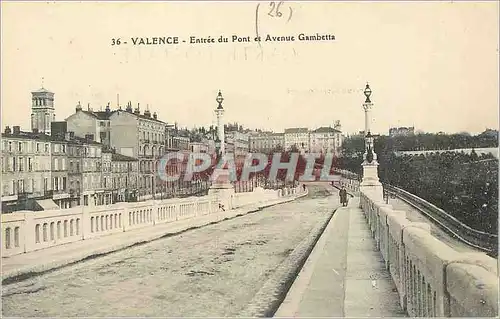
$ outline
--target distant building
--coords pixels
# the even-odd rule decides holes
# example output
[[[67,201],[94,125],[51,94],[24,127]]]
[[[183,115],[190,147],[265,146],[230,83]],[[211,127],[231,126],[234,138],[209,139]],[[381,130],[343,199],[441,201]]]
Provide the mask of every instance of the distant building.
[[[2,191],[1,195],[2,207],[2,212],[6,212],[29,209],[38,210],[42,210],[38,204],[27,205],[26,201],[29,199],[37,200],[36,199],[52,198],[53,182],[52,184],[51,150],[51,137],[42,133],[22,132],[19,126],[14,126],[12,131],[8,126],[2,134]]]
[[[230,149],[225,148],[227,153],[233,153],[235,157],[245,156],[249,151],[249,134],[237,131],[230,131],[226,133],[225,139]]]
[[[312,131],[311,131],[309,135],[310,139],[309,144],[310,146],[309,151],[313,153],[333,153],[339,155],[341,150],[342,142],[342,136],[340,131],[331,127],[321,127],[317,129]]]
[[[111,153],[112,176],[113,202],[122,201],[135,201],[137,196],[136,191],[138,189],[139,169],[137,159],[116,153]]]
[[[165,137],[167,126],[165,122],[158,120],[156,113],[151,114],[148,108],[141,115],[139,105],[132,112],[132,105],[130,101],[125,110],[115,110],[110,116],[110,138],[112,148],[116,150],[116,153],[139,159],[139,169],[140,175],[138,196],[154,196],[157,192],[156,188],[162,186],[163,182],[156,173],[159,159],[166,153],[165,141]]]
[[[500,131],[491,129],[487,129],[478,136],[490,137],[493,137],[498,139],[499,133],[499,132]]]
[[[413,135],[415,134],[415,130],[414,127],[395,127],[389,129],[389,136],[393,137],[398,136],[408,136]]]
[[[310,149],[309,128],[289,128],[284,130],[284,146],[285,150],[288,150],[295,146],[299,151],[304,152],[308,151]]]
[[[252,134],[249,138],[249,148],[251,152],[259,152],[266,153],[280,149],[284,149],[284,134],[280,133],[264,132],[265,133]]]
[[[106,146],[111,146],[110,133],[110,117],[113,112],[109,109],[109,104],[104,111],[93,111],[88,105],[87,110],[83,110],[79,102],[75,109],[75,113],[71,115],[66,119],[68,131],[74,132],[75,136],[84,138],[87,135],[91,134],[95,142],[101,143]]]
[[[19,210],[46,210],[72,207],[82,203],[81,197],[85,205],[103,203],[101,181],[101,153],[102,145],[93,141],[91,135],[85,139],[76,137],[70,132],[65,132],[63,128],[53,125],[51,129],[51,136],[38,132],[22,132],[18,126],[14,126],[12,131],[8,126],[2,136],[2,212],[7,212]]]

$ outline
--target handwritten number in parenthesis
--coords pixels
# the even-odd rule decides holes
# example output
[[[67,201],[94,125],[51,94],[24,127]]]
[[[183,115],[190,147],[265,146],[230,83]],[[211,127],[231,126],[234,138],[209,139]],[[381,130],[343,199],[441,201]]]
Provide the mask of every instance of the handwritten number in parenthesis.
[[[283,2],[281,1],[277,4],[277,6],[275,2],[270,2],[270,6],[271,8],[268,14],[269,16],[274,17],[282,17],[282,13],[279,10],[279,9]],[[274,14],[273,12],[274,10]]]
[[[284,15],[283,14],[280,10],[280,8],[283,3],[283,1],[279,1],[277,5],[276,2],[269,2],[271,3],[269,5],[271,9],[270,10],[268,13],[269,16],[274,17],[280,18]],[[287,20],[287,24],[291,19],[293,14],[293,11],[291,7],[289,5],[289,12],[290,10],[289,16]]]
[[[116,38],[112,38],[112,44],[111,44],[112,46],[116,45],[120,45],[121,43],[121,42],[120,38],[114,39]]]

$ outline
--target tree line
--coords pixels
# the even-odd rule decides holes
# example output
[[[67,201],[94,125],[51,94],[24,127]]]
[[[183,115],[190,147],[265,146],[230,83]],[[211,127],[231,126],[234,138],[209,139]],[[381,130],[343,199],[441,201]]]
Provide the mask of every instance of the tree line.
[[[394,151],[401,150],[421,150],[415,144],[417,140],[416,136],[400,137],[392,137],[382,136],[375,140],[375,151],[378,155],[379,169],[379,176],[382,181],[403,189],[416,195],[439,207],[462,222],[475,229],[491,233],[498,233],[498,159],[490,154],[484,154],[478,155],[474,150],[469,154],[458,152],[431,153],[426,155],[409,155],[397,156]],[[425,138],[429,149],[442,150],[447,150],[459,148],[498,147],[498,139],[491,135],[465,136],[468,140],[455,139],[456,135],[435,135],[427,134]],[[362,176],[362,169],[361,164],[363,160],[364,142],[363,137],[347,138],[343,146],[344,156],[337,161],[341,168],[354,172]],[[447,145],[441,141],[455,141]]]

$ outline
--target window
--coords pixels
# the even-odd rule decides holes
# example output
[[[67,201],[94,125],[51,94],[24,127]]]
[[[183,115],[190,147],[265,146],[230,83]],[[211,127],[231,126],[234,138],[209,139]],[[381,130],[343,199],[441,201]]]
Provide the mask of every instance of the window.
[[[40,224],[37,224],[35,227],[35,241],[36,243],[40,243]]]
[[[49,144],[45,144],[45,152],[48,153],[49,151]]]
[[[12,159],[12,171],[14,171],[14,173],[17,169],[17,161],[15,160],[17,160],[14,156]]]
[[[12,150],[12,142],[8,142],[8,149],[10,153]]]
[[[14,245],[15,247],[19,247],[20,233],[19,235],[20,229],[20,227],[15,227],[14,230]]]
[[[54,222],[51,222],[50,225],[50,240],[54,240],[55,239],[54,236],[55,238],[54,229]]]
[[[28,158],[28,171],[32,171],[33,169],[33,165],[32,158]]]
[[[21,152],[22,150],[22,143],[20,142],[18,142],[18,151]]]
[[[24,167],[23,166],[24,162],[23,158],[19,158],[19,171],[21,171],[19,172],[24,171]]]
[[[6,249],[10,249],[11,247],[11,228],[9,227],[8,226],[5,230],[5,247]]]
[[[38,143],[36,143],[36,152],[39,152],[40,150],[40,144]]]

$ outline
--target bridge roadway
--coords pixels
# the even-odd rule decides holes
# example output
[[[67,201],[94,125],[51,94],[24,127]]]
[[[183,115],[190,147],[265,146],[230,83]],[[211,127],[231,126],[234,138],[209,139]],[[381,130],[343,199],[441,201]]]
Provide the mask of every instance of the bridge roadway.
[[[308,196],[289,203],[270,207],[257,212],[169,237],[62,268],[54,271],[2,286],[3,316],[92,316],[236,316],[242,311],[276,268],[305,237],[318,225],[327,221],[338,204],[338,197],[328,196],[333,189],[327,185],[310,184]]]

